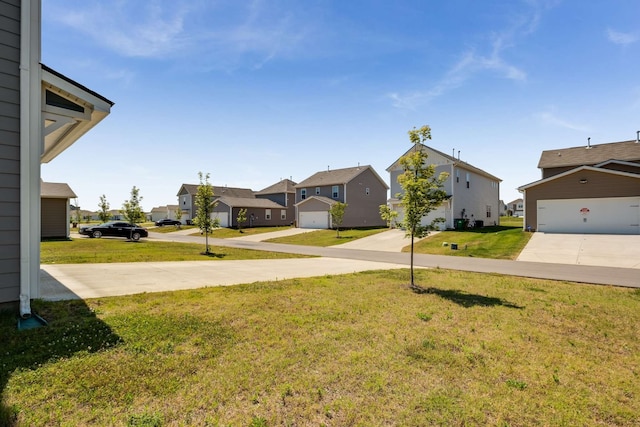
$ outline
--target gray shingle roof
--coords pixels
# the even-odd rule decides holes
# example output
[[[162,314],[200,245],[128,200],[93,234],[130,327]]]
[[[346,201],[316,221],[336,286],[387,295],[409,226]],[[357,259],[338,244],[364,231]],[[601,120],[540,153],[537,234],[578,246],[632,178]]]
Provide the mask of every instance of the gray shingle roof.
[[[224,195],[234,197],[246,197],[253,198],[254,194],[253,190],[244,188],[240,188],[221,186],[213,186],[214,196],[222,196]],[[193,195],[197,194],[198,184],[183,184],[181,188],[184,188],[188,193]]]
[[[284,179],[280,181],[255,193],[257,195],[281,194],[282,193],[295,193],[295,187],[296,183],[288,179]]]
[[[57,183],[41,182],[41,197],[46,198],[76,198],[77,196],[69,186],[65,183]]]
[[[592,145],[588,149],[586,145],[562,149],[546,150],[542,152],[538,166],[541,169],[571,166],[594,165],[609,160],[618,160],[634,162],[640,162],[640,144],[633,140],[620,142]]]
[[[220,196],[222,197],[216,198],[216,200],[223,203],[228,206],[232,207],[247,208],[255,208],[278,209],[285,209],[285,207],[279,204],[268,199],[254,198],[248,198],[225,196]]]
[[[347,168],[324,171],[318,172],[296,185],[295,188],[300,188],[344,184],[348,183],[365,170],[371,169],[377,177],[377,175],[371,166],[366,165]],[[381,180],[385,186],[384,181]]]

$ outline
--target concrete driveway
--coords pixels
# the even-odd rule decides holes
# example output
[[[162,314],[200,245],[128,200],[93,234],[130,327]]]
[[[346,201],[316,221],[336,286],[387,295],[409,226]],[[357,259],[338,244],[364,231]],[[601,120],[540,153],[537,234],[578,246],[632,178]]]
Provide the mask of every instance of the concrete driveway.
[[[610,235],[588,234],[563,234],[536,232],[519,256],[516,261],[542,262],[547,263],[584,265],[628,268],[635,268],[640,269],[640,235]]]

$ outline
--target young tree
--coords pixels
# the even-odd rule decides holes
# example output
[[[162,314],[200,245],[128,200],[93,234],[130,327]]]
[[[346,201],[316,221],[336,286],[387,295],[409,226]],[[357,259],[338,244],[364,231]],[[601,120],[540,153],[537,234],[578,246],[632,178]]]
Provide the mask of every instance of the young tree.
[[[143,197],[139,195],[139,189],[135,186],[131,189],[130,199],[124,202],[120,211],[126,221],[132,224],[136,224],[145,220],[145,216],[142,208],[140,204],[143,198]]]
[[[398,212],[391,209],[387,204],[384,204],[379,206],[379,211],[381,218],[381,219],[385,221],[387,225],[387,227],[391,227],[398,215]]]
[[[441,222],[440,217],[425,227],[421,225],[423,218],[430,212],[438,207],[446,199],[446,193],[442,188],[448,174],[443,172],[436,176],[435,165],[425,165],[428,156],[422,149],[422,145],[427,139],[431,139],[431,128],[426,125],[418,129],[409,130],[409,139],[414,145],[414,149],[399,160],[404,172],[398,176],[398,182],[403,191],[398,196],[404,211],[404,215],[402,223],[411,239],[410,287],[415,288],[414,277],[414,237],[423,237],[428,234],[429,230],[433,229],[436,222]]]
[[[101,222],[106,222],[111,218],[111,214],[109,212],[110,208],[110,204],[106,201],[106,196],[103,194],[100,198],[100,202],[98,206],[99,208],[98,216]]]
[[[238,228],[239,231],[242,232],[241,227],[242,227],[241,224],[247,221],[247,215],[246,217],[247,211],[247,209],[245,208],[241,208],[240,210],[239,208],[238,214],[236,220],[237,220]]]
[[[331,216],[332,221],[332,225],[336,228],[337,232],[337,238],[339,238],[339,228],[343,221],[345,210],[348,205],[345,203],[337,202],[330,206],[329,212]]]
[[[208,242],[208,235],[212,230],[218,226],[218,219],[212,219],[211,215],[212,209],[216,206],[213,203],[214,192],[213,187],[209,182],[209,172],[205,175],[201,172],[198,173],[200,181],[195,198],[195,203],[197,208],[196,215],[193,221],[196,226],[200,229],[201,233],[205,233],[205,255],[211,254]]]

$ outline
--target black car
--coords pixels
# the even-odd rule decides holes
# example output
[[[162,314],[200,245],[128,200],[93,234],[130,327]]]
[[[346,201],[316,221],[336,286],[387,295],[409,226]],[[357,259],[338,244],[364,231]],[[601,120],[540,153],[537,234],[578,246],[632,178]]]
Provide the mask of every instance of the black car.
[[[137,241],[142,237],[148,237],[148,232],[146,229],[136,225],[125,222],[117,221],[110,221],[94,226],[84,226],[80,228],[79,233],[83,235],[86,235],[92,238],[99,238],[103,236],[109,236],[130,238],[132,240]]]
[[[163,219],[155,222],[155,225],[161,227],[165,225],[181,225],[181,222],[177,220],[167,219]]]

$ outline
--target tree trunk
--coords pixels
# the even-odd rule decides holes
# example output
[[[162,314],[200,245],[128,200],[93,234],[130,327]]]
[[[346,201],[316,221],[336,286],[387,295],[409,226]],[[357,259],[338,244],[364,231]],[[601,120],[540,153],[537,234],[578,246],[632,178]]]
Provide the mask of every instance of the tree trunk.
[[[415,226],[413,226],[411,232],[411,243],[410,264],[410,285],[412,288],[415,286],[414,281],[414,242]]]

